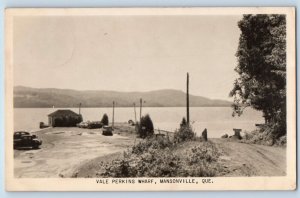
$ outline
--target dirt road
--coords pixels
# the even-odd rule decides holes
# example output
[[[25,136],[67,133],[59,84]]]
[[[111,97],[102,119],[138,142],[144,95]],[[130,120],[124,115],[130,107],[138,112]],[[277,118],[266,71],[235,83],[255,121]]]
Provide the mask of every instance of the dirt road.
[[[260,145],[240,143],[238,142],[231,142],[225,139],[212,139],[222,154],[220,158],[220,163],[224,166],[226,171],[223,176],[284,176],[286,173],[286,149],[281,147],[273,147]]]
[[[40,178],[47,177],[45,178],[60,177],[71,177],[75,169],[79,166],[94,158],[107,155],[125,150],[133,144],[134,139],[115,134],[112,136],[102,136],[100,129],[90,129],[68,128],[50,128],[37,133],[39,137],[44,141],[40,149],[32,150],[14,150],[14,171],[15,177],[20,178],[24,177],[27,178]]]

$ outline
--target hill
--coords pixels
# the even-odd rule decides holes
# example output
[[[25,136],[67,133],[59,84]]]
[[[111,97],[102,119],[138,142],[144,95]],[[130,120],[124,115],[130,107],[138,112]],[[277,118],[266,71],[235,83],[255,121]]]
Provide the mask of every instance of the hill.
[[[146,101],[143,105],[147,107],[184,107],[186,104],[186,96],[183,91],[166,89],[165,90],[161,90],[145,92],[127,92],[105,91],[82,91],[66,89],[44,88],[33,88],[20,86],[16,86],[14,89],[14,107],[19,108],[31,108],[62,107],[77,107],[79,103],[82,103],[82,107],[112,107],[112,101],[116,101],[118,107],[132,107],[134,102],[138,105],[140,97],[141,98]],[[223,106],[230,106],[231,102],[223,100],[214,100],[199,96],[190,95],[190,107],[200,107]]]

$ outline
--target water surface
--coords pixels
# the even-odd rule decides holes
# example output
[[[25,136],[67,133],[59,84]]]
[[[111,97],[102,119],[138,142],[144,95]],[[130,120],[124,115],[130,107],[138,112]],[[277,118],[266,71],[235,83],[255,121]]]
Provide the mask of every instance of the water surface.
[[[250,108],[246,109],[241,117],[232,117],[232,109],[229,107],[190,107],[190,119],[193,127],[198,134],[200,134],[207,127],[209,137],[219,137],[223,134],[227,133],[229,135],[233,133],[233,128],[240,128],[247,131],[255,129],[255,123],[263,123],[262,113]],[[142,109],[142,115],[149,114],[153,121],[155,128],[172,131],[179,127],[180,122],[186,113],[186,107],[146,107]],[[39,129],[39,121],[48,124],[48,119],[47,115],[57,110],[56,108],[14,108],[14,131],[20,130],[35,131]],[[104,113],[107,113],[111,122],[112,116],[112,108],[82,108],[81,111],[84,121],[100,121]],[[134,108],[115,108],[115,122],[126,122],[129,120],[135,120]],[[136,112],[136,116],[139,120],[139,110],[137,107]],[[78,114],[78,108],[69,108]]]

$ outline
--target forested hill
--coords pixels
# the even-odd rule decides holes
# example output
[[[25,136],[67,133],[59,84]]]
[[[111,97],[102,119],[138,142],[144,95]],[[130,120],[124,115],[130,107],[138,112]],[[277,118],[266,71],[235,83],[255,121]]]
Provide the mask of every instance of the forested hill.
[[[142,98],[145,102],[142,106],[151,107],[184,107],[186,104],[186,95],[184,92],[177,90],[161,90],[145,92],[127,92],[105,91],[82,91],[66,89],[43,88],[43,89],[18,86],[14,88],[14,107],[19,108],[28,108],[59,107],[78,107],[79,103],[81,103],[83,107],[112,107],[112,101],[116,102],[118,107],[132,107],[134,102],[139,106],[139,99]],[[199,96],[190,95],[190,107],[206,107],[213,106],[217,107],[226,106],[230,106],[231,102],[223,100],[214,100]]]

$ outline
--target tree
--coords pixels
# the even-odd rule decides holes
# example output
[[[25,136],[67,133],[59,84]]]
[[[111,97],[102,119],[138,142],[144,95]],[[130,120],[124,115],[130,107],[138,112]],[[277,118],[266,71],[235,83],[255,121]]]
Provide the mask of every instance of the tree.
[[[180,124],[180,127],[186,127],[187,126],[187,122],[185,118],[184,116]]]
[[[149,115],[148,113],[146,116],[141,117],[141,121],[138,127],[138,131],[139,135],[141,138],[145,138],[153,135],[154,133],[154,128],[153,123],[150,116]]]
[[[102,118],[101,123],[104,125],[108,125],[109,124],[109,120],[107,114],[104,114]]]
[[[181,125],[179,129],[174,132],[174,141],[175,143],[179,143],[181,142],[193,140],[196,136],[196,135],[191,126],[192,125]]]
[[[263,15],[244,15],[242,20],[237,24],[241,31],[238,49],[236,55],[238,59],[238,64],[235,70],[240,76],[235,81],[234,86],[230,94],[233,98],[234,96],[233,115],[241,115],[244,109],[249,106],[257,110],[262,111],[266,123],[273,128],[274,137],[278,138],[286,133],[286,19],[284,15]]]

